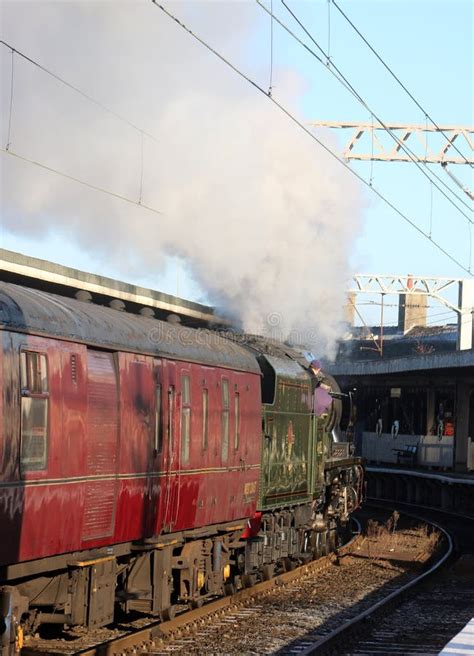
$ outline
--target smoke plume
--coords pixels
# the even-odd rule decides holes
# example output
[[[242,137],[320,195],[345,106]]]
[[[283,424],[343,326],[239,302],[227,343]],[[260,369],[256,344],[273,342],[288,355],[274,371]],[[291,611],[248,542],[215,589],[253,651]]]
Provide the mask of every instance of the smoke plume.
[[[339,329],[351,247],[360,227],[361,190],[347,172],[265,98],[216,59],[149,2],[3,2],[3,38],[156,137],[142,140],[139,132],[15,56],[10,150],[119,194],[138,200],[163,212],[159,215],[81,186],[4,154],[2,158],[2,209],[4,229],[41,240],[58,234],[137,277],[145,272],[162,270],[169,254],[184,258],[191,274],[212,302],[223,308],[250,332],[266,332],[312,346],[319,354],[331,354]],[[268,50],[260,42],[263,16],[252,3],[167,2],[171,10],[262,85],[268,85]],[[307,89],[296,72],[278,68],[274,70],[275,96],[296,113]],[[11,52],[2,48],[2,148],[8,139]]]

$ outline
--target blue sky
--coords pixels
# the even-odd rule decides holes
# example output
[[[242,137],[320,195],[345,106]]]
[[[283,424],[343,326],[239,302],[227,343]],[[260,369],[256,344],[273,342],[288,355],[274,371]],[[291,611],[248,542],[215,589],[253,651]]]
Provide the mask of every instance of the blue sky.
[[[339,2],[340,6],[438,124],[473,125],[473,6],[471,2],[442,1],[386,2]],[[465,273],[444,257],[425,239],[417,234],[369,191],[365,228],[354,253],[357,268],[363,272],[402,273],[463,277]],[[373,185],[428,233],[432,206],[432,236],[465,265],[469,265],[467,220],[434,188],[431,205],[431,184],[413,164],[376,162],[372,164],[352,162],[351,167],[367,179],[373,176]],[[366,102],[383,121],[424,125],[425,116],[384,69],[333,6],[330,4],[330,56]],[[302,71],[310,87],[304,99],[303,110],[308,119],[340,121],[371,121],[371,116],[322,66],[275,27],[274,51],[278,60],[290,61]],[[325,50],[328,42],[328,2],[291,4]],[[472,169],[465,166],[452,166],[452,170],[472,189],[473,185]],[[275,1],[275,10],[291,26],[291,16]],[[443,181],[450,184],[450,180],[439,166],[429,165]],[[342,148],[350,132],[336,134]],[[471,202],[456,187],[452,187],[466,203]],[[458,203],[472,219],[472,212]]]
[[[468,1],[384,0],[367,2],[340,0],[339,4],[438,124],[473,125],[473,3]],[[329,38],[331,59],[344,72],[358,92],[384,121],[424,124],[425,117],[377,61],[332,5],[325,0],[310,2],[287,2],[323,47],[327,48]],[[466,273],[445,257],[367,189],[364,193],[363,229],[353,245],[351,256],[353,269],[362,272],[466,277]],[[411,219],[469,268],[474,262],[469,260],[469,227],[467,222],[412,164],[376,163],[352,163],[351,167],[367,180],[372,176],[374,186]],[[304,91],[291,99],[286,90],[285,103],[306,120],[371,121],[370,114],[358,104],[326,70],[275,24],[273,38],[273,83],[276,98],[286,70],[297,72],[304,85]],[[158,275],[126,273],[99,254],[79,248],[67,233],[51,233],[45,241],[19,230],[2,232],[2,247],[102,274],[129,280],[197,300],[205,300],[205,290],[200,290],[187,271],[186,263],[171,259],[165,271]],[[252,25],[239,45],[241,65],[265,88],[269,85],[270,19],[258,5],[251,5]],[[309,44],[307,39],[278,0],[272,0],[275,13]],[[209,26],[198,24],[210,43],[220,43],[218,19]],[[473,171],[464,165],[451,168],[472,190],[474,186]],[[440,166],[431,168],[468,204],[473,205],[450,181]],[[336,136],[341,152],[349,133],[338,132]],[[168,4],[179,17],[181,3],[173,2]],[[32,54],[41,60],[41,46]],[[472,219],[473,212],[458,203]],[[236,2],[234,11],[238,13],[243,4]],[[153,15],[153,20],[167,20],[164,16]],[[330,10],[330,40],[328,29],[328,6]],[[191,11],[187,21],[193,27]],[[195,8],[199,11],[200,3],[195,1]]]

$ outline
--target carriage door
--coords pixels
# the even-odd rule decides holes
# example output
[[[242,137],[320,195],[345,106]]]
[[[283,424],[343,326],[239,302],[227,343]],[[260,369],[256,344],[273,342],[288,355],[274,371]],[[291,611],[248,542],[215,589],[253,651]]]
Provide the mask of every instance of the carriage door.
[[[177,518],[179,495],[180,476],[179,467],[179,453],[178,408],[178,395],[176,387],[176,363],[168,361],[163,361],[163,369],[161,390],[163,411],[162,416],[162,454],[161,459],[163,475],[162,482],[161,507],[160,514],[162,523],[162,527],[165,532],[169,532],[173,530]]]
[[[84,455],[85,474],[88,479],[85,483],[84,508],[82,535],[83,541],[113,536],[116,500],[117,445],[118,441],[118,395],[116,369],[113,354],[89,349],[87,353],[88,376],[87,383],[87,405],[85,451]]]

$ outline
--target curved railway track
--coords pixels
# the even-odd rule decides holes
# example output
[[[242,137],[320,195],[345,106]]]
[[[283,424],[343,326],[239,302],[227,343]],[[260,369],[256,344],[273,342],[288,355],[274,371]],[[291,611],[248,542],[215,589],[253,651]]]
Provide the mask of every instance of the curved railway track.
[[[347,624],[360,612],[372,609],[373,605],[399,589],[402,581],[415,580],[422,564],[395,561],[389,553],[386,559],[361,554],[362,537],[356,537],[333,554],[239,592],[235,595],[209,603],[205,607],[182,614],[170,622],[149,624],[142,629],[92,647],[73,651],[56,649],[47,653],[81,654],[89,656],[121,654],[152,654],[156,656],[163,654],[249,654],[272,653],[284,654],[309,653],[325,635],[329,635],[343,623]],[[37,649],[24,650],[25,655],[39,653]]]
[[[240,590],[231,596],[220,598],[207,603],[201,608],[183,611],[172,620],[164,622],[158,621],[148,622],[145,627],[126,630],[124,635],[120,635],[93,646],[74,649],[68,648],[66,644],[61,648],[57,641],[49,648],[43,644],[25,647],[21,652],[22,656],[36,656],[50,654],[62,654],[88,656],[111,656],[129,654],[162,653],[155,650],[162,641],[174,642],[171,652],[187,643],[192,632],[202,632],[203,626],[217,626],[219,622],[232,623],[234,618],[252,616],[257,609],[253,602],[257,599],[269,594],[275,589],[284,587],[309,577],[329,567],[335,558],[335,554],[331,553],[316,560],[274,577],[269,580],[258,583],[250,588]],[[354,519],[355,528],[351,538],[338,550],[339,558],[343,556],[356,546],[361,539],[361,524]]]
[[[426,656],[437,655],[450,639],[460,631],[474,615],[474,518],[404,503],[396,503],[398,507],[423,521],[436,525],[445,535],[450,548],[441,559],[427,571],[412,581],[325,636],[308,635],[305,642],[299,641],[280,653],[304,656],[330,654],[337,654],[341,656],[366,656],[381,655]],[[382,503],[378,502],[376,507],[394,507],[392,502]]]

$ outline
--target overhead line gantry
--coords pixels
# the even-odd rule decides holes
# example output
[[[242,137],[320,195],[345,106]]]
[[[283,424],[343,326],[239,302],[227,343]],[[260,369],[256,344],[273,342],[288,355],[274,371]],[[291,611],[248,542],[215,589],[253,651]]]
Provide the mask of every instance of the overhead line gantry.
[[[390,123],[385,126],[364,122],[313,121],[309,124],[313,127],[322,127],[348,129],[353,129],[352,135],[345,147],[343,155],[346,160],[414,162],[401,148],[411,137],[416,136],[417,146],[423,149],[420,154],[414,153],[415,160],[421,163],[456,164],[474,164],[474,156],[459,157],[452,154],[454,141],[457,141],[458,147],[463,140],[472,153],[474,149],[474,127],[468,126],[442,126]],[[433,152],[429,146],[427,133],[439,133],[447,136],[441,148]],[[378,132],[387,132],[387,129],[396,133],[399,139],[389,150],[378,137]],[[363,137],[368,135],[374,146],[373,152],[367,153],[358,153],[355,149]],[[416,140],[412,137],[411,144]]]

